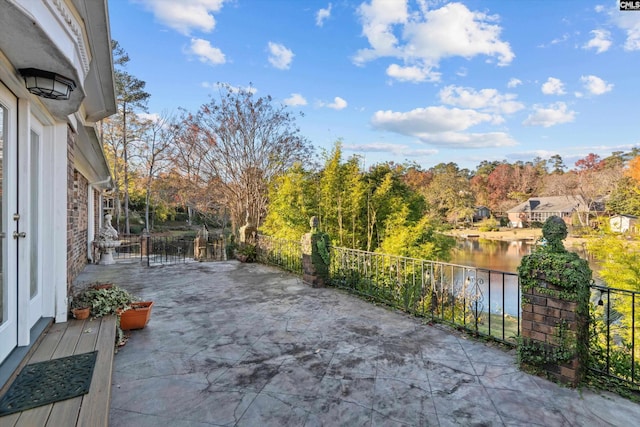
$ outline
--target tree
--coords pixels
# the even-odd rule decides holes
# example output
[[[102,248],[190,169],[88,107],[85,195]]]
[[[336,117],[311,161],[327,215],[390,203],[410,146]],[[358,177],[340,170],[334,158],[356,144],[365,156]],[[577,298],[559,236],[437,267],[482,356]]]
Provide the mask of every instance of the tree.
[[[266,234],[274,237],[288,240],[299,241],[302,235],[309,231],[309,218],[315,214],[317,203],[315,195],[316,183],[311,173],[305,170],[300,163],[296,163],[287,173],[277,177],[273,180],[269,188],[269,208],[261,229]]]
[[[141,136],[139,143],[136,148],[138,151],[137,156],[140,161],[141,173],[144,178],[145,200],[145,227],[147,231],[151,231],[150,216],[150,207],[152,184],[159,174],[168,166],[169,156],[173,141],[172,131],[175,129],[170,124],[171,117],[164,115],[155,120],[146,120],[144,130]]]
[[[600,159],[600,156],[594,153],[590,153],[583,158],[578,160],[575,164],[576,168],[579,172],[584,171],[589,171],[596,172],[600,170],[605,167],[604,161]]]
[[[511,191],[508,195],[509,199],[519,203],[525,201],[533,195],[537,193],[540,185],[540,178],[542,177],[541,168],[536,166],[530,162],[514,165],[513,170],[513,182]]]
[[[130,234],[129,206],[129,162],[130,140],[128,137],[128,116],[137,110],[146,111],[146,104],[151,94],[144,92],[145,82],[136,78],[124,70],[130,59],[124,50],[117,41],[112,40],[112,49],[115,68],[114,72],[116,99],[118,114],[121,118],[120,122],[122,127],[121,132],[122,143],[121,144],[122,151],[123,171],[124,209],[125,223],[124,234]]]
[[[363,219],[365,208],[366,186],[360,168],[361,159],[357,156],[350,157],[346,162],[342,162],[342,142],[337,140],[331,152],[325,155],[325,164],[319,175],[319,205],[318,214],[323,231],[329,234],[338,245],[359,248],[364,240],[362,231],[365,226]]]
[[[626,174],[632,178],[637,184],[640,184],[640,156],[637,156],[630,160],[628,164],[628,168],[626,172]]]
[[[451,254],[451,250],[455,245],[455,239],[436,232],[436,228],[431,218],[426,215],[416,222],[408,220],[409,214],[409,210],[407,206],[402,206],[400,209],[391,214],[386,223],[386,231],[384,239],[376,250],[377,252],[421,259],[444,261],[449,261]]]
[[[492,162],[485,160],[484,160],[480,162],[476,168],[476,172],[475,172],[474,176],[487,176],[497,167],[502,163],[504,163],[505,162],[493,161]]]
[[[555,174],[563,174],[566,167],[561,156],[559,154],[555,154],[549,158],[548,162],[552,167],[552,173]]]
[[[635,292],[640,291],[640,253],[636,244],[623,240],[619,237],[608,234],[590,239],[587,244],[588,251],[599,261],[600,269],[598,273],[607,286]],[[624,345],[631,347],[631,331],[635,331],[635,340],[640,339],[640,331],[631,325],[638,325],[639,317],[636,307],[637,302],[631,300],[630,295],[620,292],[609,294],[612,298],[611,310],[621,315],[619,322],[626,327],[612,326],[621,337],[627,341]],[[640,352],[636,346],[634,350],[636,358]]]
[[[575,194],[582,196],[586,203],[590,212],[595,212],[597,217],[599,211],[604,209],[602,200],[611,190],[622,175],[622,169],[619,164],[613,163],[604,163],[597,154],[591,153],[584,158],[577,161],[574,173],[576,177],[576,185]],[[589,213],[584,216],[577,215],[582,226],[589,226]]]
[[[433,179],[423,195],[430,209],[435,211],[439,217],[450,221],[456,223],[461,219],[465,219],[471,216],[473,212],[474,198],[470,189],[468,171],[459,169],[458,165],[454,163],[440,163],[431,169],[434,175]]]
[[[196,118],[185,110],[181,110],[180,116],[172,126],[172,130],[174,144],[171,157],[172,169],[166,178],[170,178],[166,184],[166,188],[169,192],[175,204],[185,208],[187,212],[188,223],[191,224],[195,211],[205,215],[211,213],[210,209],[218,206],[212,206],[212,201],[221,198],[213,185],[216,181],[209,178],[205,172],[205,163],[207,155],[208,146],[199,129]]]
[[[196,116],[188,116],[184,126],[195,126],[202,141],[207,147],[203,163],[209,180],[217,180],[224,203],[231,213],[232,226],[235,231],[240,224],[247,223],[259,226],[266,211],[268,188],[269,183],[276,177],[286,172],[295,162],[308,160],[312,149],[295,124],[295,117],[282,106],[274,106],[271,96],[255,98],[252,88],[235,89],[228,85],[220,85],[219,99],[213,99],[207,104],[203,105]]]
[[[513,167],[510,164],[504,163],[498,166],[487,176],[487,186],[489,206],[492,210],[497,210],[504,211],[508,207],[510,207],[509,196],[514,188],[514,180],[515,180]]]
[[[615,185],[606,203],[606,207],[610,211],[618,214],[622,214],[640,216],[640,185],[629,176],[623,176]]]

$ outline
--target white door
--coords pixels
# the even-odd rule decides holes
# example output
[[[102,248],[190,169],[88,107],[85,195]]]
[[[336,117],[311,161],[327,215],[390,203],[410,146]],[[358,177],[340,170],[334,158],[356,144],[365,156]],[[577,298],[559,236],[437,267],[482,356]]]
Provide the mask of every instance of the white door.
[[[18,212],[17,167],[18,162],[17,141],[17,99],[0,82],[0,190],[1,194],[0,215],[1,230],[0,261],[0,362],[2,362],[17,345],[17,296],[18,285],[17,276],[18,260],[17,253],[21,232],[19,225],[18,218],[13,216]]]

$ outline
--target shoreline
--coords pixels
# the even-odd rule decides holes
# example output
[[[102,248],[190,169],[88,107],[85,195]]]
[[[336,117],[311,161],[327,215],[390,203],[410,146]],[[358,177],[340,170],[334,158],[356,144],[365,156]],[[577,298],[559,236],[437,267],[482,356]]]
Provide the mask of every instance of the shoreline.
[[[542,229],[520,228],[518,229],[502,229],[499,231],[480,231],[476,229],[461,229],[451,230],[444,233],[446,235],[457,238],[477,238],[490,240],[509,241],[528,240],[534,242],[542,237]],[[587,239],[583,238],[569,236],[563,240],[565,247],[581,247],[586,243]]]

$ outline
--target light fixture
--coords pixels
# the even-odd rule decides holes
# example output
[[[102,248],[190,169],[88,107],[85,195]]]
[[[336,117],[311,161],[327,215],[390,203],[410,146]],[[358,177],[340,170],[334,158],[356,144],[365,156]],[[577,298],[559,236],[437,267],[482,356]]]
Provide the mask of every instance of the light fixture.
[[[76,84],[73,80],[60,75],[53,72],[41,70],[33,68],[27,68],[19,70],[25,81],[26,88],[33,94],[45,98],[57,100],[69,100],[70,92],[75,89]]]

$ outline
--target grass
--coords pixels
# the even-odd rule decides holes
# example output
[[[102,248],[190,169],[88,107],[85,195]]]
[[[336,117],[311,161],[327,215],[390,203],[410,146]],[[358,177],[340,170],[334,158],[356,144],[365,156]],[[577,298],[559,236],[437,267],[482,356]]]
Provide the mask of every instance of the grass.
[[[515,337],[518,336],[518,321],[517,317],[511,316],[505,316],[504,321],[504,339],[503,337],[502,330],[503,314],[490,314],[491,322],[491,334],[489,330],[489,323],[488,319],[483,322],[478,324],[478,331],[483,334],[492,336],[500,340],[510,341],[515,343]]]

